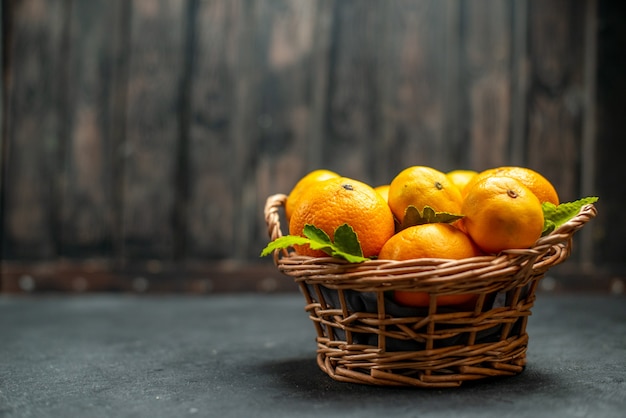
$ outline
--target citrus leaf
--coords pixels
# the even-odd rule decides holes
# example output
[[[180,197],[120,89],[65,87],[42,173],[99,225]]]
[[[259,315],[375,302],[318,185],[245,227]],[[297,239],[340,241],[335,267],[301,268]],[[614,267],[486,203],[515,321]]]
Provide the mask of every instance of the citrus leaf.
[[[464,217],[462,215],[454,214],[446,212],[437,212],[430,206],[424,206],[422,213],[413,205],[409,205],[405,211],[405,215],[401,224],[401,230],[412,226],[430,223],[451,223]]]
[[[348,254],[348,253],[339,252],[335,254],[334,255],[334,256],[338,256],[345,259],[347,261],[351,263],[362,263],[362,262],[370,260],[371,259],[361,256]]]
[[[333,244],[330,238],[326,232],[310,224],[306,224],[303,230],[303,234],[308,238],[320,244]]]
[[[542,233],[541,237],[547,235],[551,233],[556,229],[556,225],[553,221],[544,219],[544,225]]]
[[[261,252],[261,256],[265,256],[270,254],[277,249],[282,249],[296,245],[301,245],[308,244],[312,250],[320,250],[331,256],[345,259],[347,261],[353,263],[360,263],[370,259],[363,256],[362,249],[357,236],[353,229],[347,224],[341,225],[334,231],[335,239],[334,244],[326,232],[312,225],[306,224],[303,230],[303,234],[307,237],[289,235],[281,237],[269,243]]]
[[[415,206],[411,205],[406,208],[405,212],[404,217],[401,223],[401,229],[407,228],[411,226],[423,224],[423,219],[421,214]]]
[[[332,246],[332,242],[330,238],[326,232],[310,224],[306,224],[303,230],[303,233],[309,241],[306,242],[312,250],[321,250],[327,254],[331,255],[333,250]]]
[[[357,235],[351,226],[347,224],[343,224],[336,229],[334,233],[334,243],[336,248],[341,251],[341,252],[360,257],[363,257],[362,249],[359,241]]]
[[[298,236],[288,235],[286,236],[282,236],[271,242],[263,249],[260,255],[261,257],[269,255],[276,250],[290,247],[294,245],[301,245],[309,243],[311,241],[307,238]]]
[[[544,236],[550,233],[571,219],[579,213],[582,207],[588,204],[594,203],[600,198],[592,196],[593,197],[585,197],[572,202],[566,202],[562,203],[557,206],[549,202],[544,202],[542,205],[544,216],[544,228],[542,234]]]

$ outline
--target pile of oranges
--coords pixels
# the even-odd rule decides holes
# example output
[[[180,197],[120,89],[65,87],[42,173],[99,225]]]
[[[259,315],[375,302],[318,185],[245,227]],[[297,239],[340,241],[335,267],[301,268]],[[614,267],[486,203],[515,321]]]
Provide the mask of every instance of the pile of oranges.
[[[543,201],[559,205],[559,197],[554,187],[544,176],[528,168],[512,166],[493,168],[480,172],[468,170],[457,170],[446,173],[428,166],[412,166],[401,171],[389,184],[374,187],[352,178],[347,178],[328,170],[314,170],[299,180],[287,197],[285,209],[290,235],[302,236],[305,225],[310,224],[326,232],[332,240],[336,228],[347,223],[353,228],[361,245],[364,257],[394,260],[422,258],[459,259],[486,254],[496,254],[503,250],[531,247],[541,235],[544,228]],[[407,226],[404,218],[409,206],[421,212],[428,206],[437,213],[460,215],[452,222],[423,223]],[[396,292],[396,301],[411,305],[423,305],[428,296],[409,292]],[[320,251],[302,245],[295,248],[299,254],[311,256],[327,256]],[[452,295],[450,303],[460,303],[459,295]],[[447,304],[443,295],[438,303]]]

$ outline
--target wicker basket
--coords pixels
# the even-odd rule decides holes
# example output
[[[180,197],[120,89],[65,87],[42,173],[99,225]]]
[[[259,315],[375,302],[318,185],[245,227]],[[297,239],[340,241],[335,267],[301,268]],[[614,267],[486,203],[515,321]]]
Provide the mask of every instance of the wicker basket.
[[[480,256],[462,260],[418,259],[405,261],[373,260],[358,264],[351,264],[332,257],[316,258],[298,255],[289,250],[275,251],[274,262],[279,270],[297,281],[306,301],[305,308],[314,324],[317,335],[317,361],[320,368],[332,378],[339,381],[368,384],[431,387],[451,387],[461,385],[464,381],[519,374],[524,369],[528,339],[526,324],[532,308],[538,283],[548,269],[566,260],[571,253],[572,235],[597,214],[594,205],[587,205],[572,219],[547,236],[540,238],[531,249],[505,251],[497,256]],[[271,240],[282,236],[279,210],[287,200],[283,193],[268,197],[264,216]],[[430,306],[423,308],[412,308],[397,305],[387,294],[394,290],[410,290],[430,293]],[[471,306],[454,309],[436,306],[436,296],[444,294],[463,294],[475,293],[479,296]]]

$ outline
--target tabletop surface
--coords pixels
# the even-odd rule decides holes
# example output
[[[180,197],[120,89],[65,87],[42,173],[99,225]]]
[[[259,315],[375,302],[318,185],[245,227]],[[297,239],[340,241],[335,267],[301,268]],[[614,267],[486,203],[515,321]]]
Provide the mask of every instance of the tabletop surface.
[[[204,296],[140,296],[105,294],[85,296],[0,296],[0,417],[172,417],[193,416],[238,417],[490,417],[623,417],[626,406],[626,300],[623,296],[539,294],[528,325],[529,341],[527,369],[517,376],[467,383],[456,389],[391,388],[336,382],[319,369],[315,361],[314,329],[304,310],[304,299],[298,294],[261,295],[243,294]]]

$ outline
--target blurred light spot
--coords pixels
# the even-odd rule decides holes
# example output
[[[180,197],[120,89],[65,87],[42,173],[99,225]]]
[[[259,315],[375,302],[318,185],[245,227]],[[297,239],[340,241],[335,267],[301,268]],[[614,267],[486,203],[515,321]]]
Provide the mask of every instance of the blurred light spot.
[[[540,283],[541,287],[542,290],[550,292],[555,290],[557,286],[557,281],[552,277],[547,276],[543,278]]]
[[[132,283],[132,287],[134,291],[140,292],[144,292],[148,289],[149,285],[149,281],[145,278],[140,276],[133,279]]]
[[[257,120],[257,122],[260,128],[264,129],[268,129],[272,127],[273,123],[272,117],[271,116],[267,114],[262,114]]]
[[[272,277],[266,277],[259,282],[257,286],[257,289],[262,292],[271,292],[275,291],[278,287],[278,283],[276,279]]]
[[[212,292],[214,288],[214,284],[212,280],[207,278],[208,279],[202,279],[192,282],[191,287],[193,292],[200,293],[208,293]]]
[[[148,272],[153,273],[153,274],[162,272],[163,268],[162,262],[159,260],[149,260],[146,265],[146,270],[147,268]]]
[[[613,294],[620,295],[618,294],[623,294],[625,290],[625,284],[623,280],[618,278],[613,278],[610,284],[610,292]]]
[[[83,292],[87,290],[88,286],[88,281],[83,277],[79,277],[81,276],[75,278],[72,282],[72,287],[75,291],[79,292]]]
[[[33,277],[29,275],[22,275],[18,280],[18,285],[21,290],[28,292],[32,292],[35,288],[36,287],[36,283]]]

